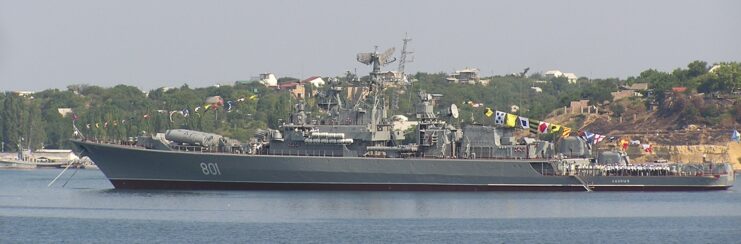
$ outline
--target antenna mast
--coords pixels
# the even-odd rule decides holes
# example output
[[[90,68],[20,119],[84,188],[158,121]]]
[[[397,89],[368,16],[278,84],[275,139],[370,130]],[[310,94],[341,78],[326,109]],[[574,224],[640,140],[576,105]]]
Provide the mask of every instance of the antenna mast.
[[[405,36],[403,40],[403,44],[400,57],[398,70],[399,74],[403,77],[405,74],[405,66],[406,62],[413,62],[413,59],[408,61],[407,60],[407,55],[409,54],[413,54],[414,52],[407,51],[407,48],[408,42],[412,41],[412,39],[407,37],[409,36],[405,32]]]

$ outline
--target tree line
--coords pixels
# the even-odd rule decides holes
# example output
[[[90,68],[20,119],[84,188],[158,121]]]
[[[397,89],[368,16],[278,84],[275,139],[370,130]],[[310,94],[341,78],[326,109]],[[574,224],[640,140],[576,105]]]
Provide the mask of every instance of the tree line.
[[[257,129],[269,127],[276,128],[290,115],[297,99],[287,92],[266,87],[256,82],[248,83],[236,82],[232,85],[192,88],[187,85],[175,88],[161,88],[144,92],[134,86],[120,85],[108,88],[91,85],[70,85],[66,90],[50,89],[28,95],[11,92],[0,93],[0,128],[2,132],[0,136],[5,151],[16,151],[19,144],[24,148],[69,148],[68,140],[73,134],[72,121],[85,136],[102,140],[124,140],[138,135],[156,133],[175,128],[191,129],[216,133],[244,141],[248,140]],[[650,90],[646,91],[647,105],[656,102],[665,113],[685,113],[689,116],[708,116],[689,99],[678,112],[674,102],[671,106],[664,104],[674,87],[687,87],[685,93],[732,94],[741,88],[741,62],[723,63],[715,67],[701,61],[696,61],[667,73],[652,69],[641,72],[638,76],[626,78],[590,79],[583,77],[571,84],[565,77],[546,77],[540,74],[525,76],[515,75],[484,77],[490,81],[488,85],[474,84],[449,84],[444,73],[417,73],[411,76],[413,81],[410,86],[391,88],[387,91],[393,100],[392,114],[403,114],[413,118],[414,106],[418,99],[416,95],[420,90],[444,95],[438,105],[441,111],[451,104],[457,104],[461,111],[461,118],[454,123],[491,123],[482,112],[487,108],[510,112],[513,105],[519,107],[517,114],[532,118],[544,119],[553,110],[569,105],[570,100],[589,99],[591,104],[598,105],[612,100],[611,92],[618,91],[620,86],[638,83],[649,83]],[[224,106],[206,108],[205,98],[218,95],[229,103],[229,109]],[[316,106],[317,96],[303,98],[308,104],[310,116],[319,117],[323,116]],[[741,107],[735,110],[717,111],[713,115],[731,114],[741,120]],[[340,83],[352,83],[349,75],[345,77],[332,77]],[[71,108],[74,114],[60,114],[58,108]],[[325,88],[315,88],[307,84],[308,94],[315,90],[319,92]],[[295,79],[283,77],[282,81]]]

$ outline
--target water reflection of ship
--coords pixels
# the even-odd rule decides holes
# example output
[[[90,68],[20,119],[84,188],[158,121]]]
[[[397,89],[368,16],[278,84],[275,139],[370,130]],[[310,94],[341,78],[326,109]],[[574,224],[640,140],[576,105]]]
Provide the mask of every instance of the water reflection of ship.
[[[441,113],[434,111],[441,95],[419,91],[416,112],[417,124],[413,134],[414,142],[402,145],[406,135],[392,127],[385,90],[385,83],[380,77],[380,67],[391,62],[392,49],[382,53],[374,52],[357,54],[358,61],[373,67],[367,80],[344,85],[358,88],[362,91],[350,101],[340,95],[342,84],[330,83],[320,95],[319,105],[326,113],[326,117],[318,120],[307,119],[305,103],[299,102],[289,120],[277,129],[260,130],[254,139],[245,144],[216,134],[184,130],[170,130],[163,134],[139,137],[136,142],[116,144],[78,140],[72,140],[80,154],[91,157],[116,188],[203,189],[352,190],[442,190],[446,191],[525,190],[591,191],[596,190],[719,190],[731,187],[735,179],[733,170],[728,163],[687,165],[675,164],[649,165],[632,165],[624,154],[607,153],[594,157],[583,139],[569,136],[556,144],[531,138],[515,138],[514,128],[469,124],[458,128],[448,123],[459,115],[456,106],[451,105]]]

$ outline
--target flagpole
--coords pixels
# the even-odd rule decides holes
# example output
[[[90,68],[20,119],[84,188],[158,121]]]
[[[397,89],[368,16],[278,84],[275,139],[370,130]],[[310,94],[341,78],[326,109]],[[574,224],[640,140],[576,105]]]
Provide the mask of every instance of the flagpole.
[[[559,149],[561,148],[559,147],[560,141],[560,136],[557,135],[552,133],[554,136],[555,137],[553,141],[554,147],[554,154],[560,157]]]

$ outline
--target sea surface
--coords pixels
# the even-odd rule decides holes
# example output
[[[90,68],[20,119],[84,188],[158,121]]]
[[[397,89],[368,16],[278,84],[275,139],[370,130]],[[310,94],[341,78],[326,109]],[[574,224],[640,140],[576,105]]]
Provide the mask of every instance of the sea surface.
[[[693,192],[386,192],[312,191],[147,191],[115,190],[99,170],[69,170],[51,187],[46,187],[62,169],[0,170],[0,243],[306,243],[615,243],[741,243],[741,185],[727,191]]]

